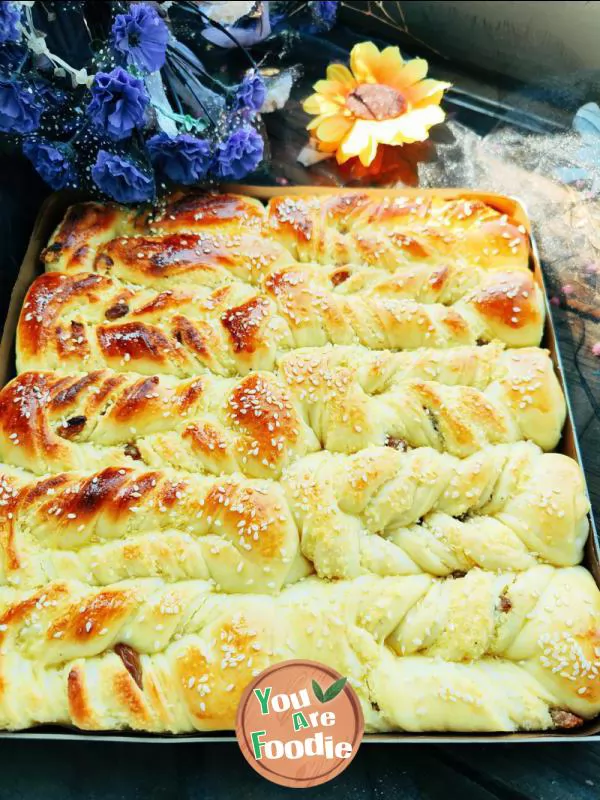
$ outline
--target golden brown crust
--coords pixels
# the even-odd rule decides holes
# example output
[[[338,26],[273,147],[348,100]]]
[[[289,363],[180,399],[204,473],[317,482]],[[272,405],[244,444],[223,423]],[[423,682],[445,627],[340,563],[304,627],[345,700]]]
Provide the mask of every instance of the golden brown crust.
[[[267,225],[272,236],[289,250],[297,260],[339,264],[351,263],[395,267],[417,261],[445,262],[459,260],[485,268],[509,267],[526,270],[528,259],[528,242],[525,230],[514,221],[482,202],[475,200],[445,200],[438,198],[378,198],[358,193],[345,195],[296,197],[287,196],[272,198],[267,209]]]
[[[195,234],[177,232],[165,235],[124,237],[111,240],[98,251],[93,267],[94,271],[138,284],[170,287],[178,283],[189,282],[207,286],[217,287],[236,279],[253,282],[259,273],[292,261],[287,251],[276,243],[257,235],[241,234],[224,235],[203,233]]]
[[[168,197],[164,205],[149,214],[145,221],[145,228],[153,232],[163,232],[180,231],[193,232],[197,230],[223,232],[229,229],[237,233],[243,228],[247,230],[260,229],[264,215],[264,208],[261,202],[243,195],[227,194],[207,194],[202,190],[179,192]]]
[[[517,347],[539,343],[544,319],[541,292],[526,272],[494,275],[481,286],[448,307],[436,302],[420,303],[409,299],[379,296],[375,288],[347,294],[323,286],[322,273],[311,273],[300,267],[269,274],[264,293],[238,282],[212,291],[203,287],[178,288],[157,293],[149,288],[132,289],[114,279],[92,275],[66,276],[51,272],[37,279],[29,290],[18,327],[18,369],[67,368],[83,364],[87,370],[108,366],[119,371],[162,372],[183,376],[196,374],[206,368],[221,374],[244,373],[250,369],[272,369],[276,356],[299,346],[358,343],[374,349],[412,350],[424,346],[446,348],[463,344],[478,344],[496,339]],[[113,309],[128,309],[115,319]]]
[[[374,197],[367,192],[300,197],[284,196],[273,198],[266,210],[258,200],[235,195],[215,195],[189,192],[174,194],[159,210],[142,209],[135,215],[123,207],[88,203],[72,207],[54,235],[44,257],[47,268],[73,272],[95,268],[108,272],[116,259],[118,271],[129,266],[145,283],[157,264],[143,266],[150,242],[142,247],[142,263],[137,268],[128,255],[121,266],[120,246],[104,248],[104,244],[122,235],[195,234],[208,237],[202,250],[216,250],[212,253],[199,253],[199,262],[214,268],[225,237],[237,237],[259,235],[264,231],[281,244],[299,261],[314,261],[325,264],[359,264],[390,268],[416,263],[442,264],[463,262],[475,267],[527,269],[528,247],[526,232],[520,225],[481,201],[464,199]],[[189,272],[184,254],[177,268]],[[180,250],[176,239],[165,247]],[[268,259],[274,245],[270,242],[265,252]],[[184,244],[183,251],[189,254],[190,248]],[[263,248],[257,245],[257,256]]]
[[[174,466],[192,471],[241,472],[252,477],[277,477],[292,459],[323,447],[331,451],[351,453],[368,446],[402,440],[405,448],[426,445],[464,457],[488,444],[529,439],[549,451],[558,443],[566,412],[564,399],[548,353],[533,347],[511,352],[495,345],[402,353],[374,352],[352,347],[316,348],[294,351],[282,359],[275,374],[253,373],[243,378],[221,378],[208,373],[198,378],[179,380],[163,375],[146,376],[102,370],[91,373],[61,376],[46,372],[24,372],[0,392],[0,459],[39,473],[90,466],[131,465],[132,459],[153,466]]]
[[[89,203],[74,205],[68,209],[65,217],[55,232],[47,247],[41,254],[41,258],[47,269],[60,269],[65,271],[80,272],[90,269],[94,261],[95,253],[98,246],[118,235],[122,231],[127,230],[135,216],[122,207],[115,204]]]
[[[237,195],[216,195],[194,192],[172,194],[159,208],[141,207],[136,211],[115,204],[83,203],[70,207],[64,219],[57,228],[41,257],[47,269],[71,272],[80,272],[93,269],[99,252],[104,253],[103,246],[112,240],[123,235],[193,232],[218,235],[254,231],[259,232],[264,215],[264,207],[257,200]],[[105,258],[100,258],[98,265],[100,269],[110,269],[110,249]]]

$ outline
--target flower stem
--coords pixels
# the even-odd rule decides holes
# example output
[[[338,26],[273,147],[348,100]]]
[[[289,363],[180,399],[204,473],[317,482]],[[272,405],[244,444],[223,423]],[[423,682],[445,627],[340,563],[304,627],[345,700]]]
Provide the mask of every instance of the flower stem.
[[[28,49],[19,64],[15,72],[18,76],[22,71],[30,56],[30,53]]]
[[[215,121],[207,107],[198,96],[198,94],[194,91],[193,82],[185,74],[184,68],[182,73],[182,68],[174,62],[176,62],[175,58],[172,69],[178,80],[182,82],[186,87],[200,107],[205,115],[213,126],[216,127]]]

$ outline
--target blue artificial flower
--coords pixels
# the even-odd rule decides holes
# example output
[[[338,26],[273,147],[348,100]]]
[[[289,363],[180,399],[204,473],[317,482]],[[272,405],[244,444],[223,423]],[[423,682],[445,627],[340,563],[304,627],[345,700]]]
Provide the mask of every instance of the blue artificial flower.
[[[41,139],[25,142],[23,146],[23,152],[31,162],[44,181],[56,190],[63,189],[68,185],[75,186],[77,181],[74,165],[69,157],[70,153],[68,146],[62,143],[53,143]]]
[[[234,105],[235,110],[247,110],[253,112],[259,112],[265,100],[266,92],[266,88],[263,80],[258,73],[252,71],[247,74],[238,88],[236,93]]]
[[[101,149],[98,154],[96,162],[92,169],[92,178],[97,187],[104,193],[119,202],[125,203],[146,201],[153,198],[155,189],[153,177],[139,168],[134,162],[127,158],[106,151]]]
[[[217,170],[220,177],[227,178],[240,179],[256,168],[262,159],[264,148],[264,143],[262,138],[255,129],[249,126],[245,126],[237,129],[225,140],[218,145],[217,152]]]
[[[164,64],[166,55],[166,47],[169,37],[168,28],[157,12],[152,6],[142,3],[130,4],[129,11],[125,14],[120,14],[116,16],[111,33],[111,43],[114,50],[123,57],[127,64],[147,72],[153,72],[161,69]]]
[[[338,10],[338,0],[313,0],[310,5],[314,21],[320,30],[330,30],[335,23]]]
[[[92,95],[92,100],[87,108],[88,113],[101,130],[114,140],[119,140],[129,137],[134,130],[143,124],[145,111],[149,101],[143,82],[118,66],[109,73],[97,72],[91,89]]]
[[[17,42],[21,39],[21,30],[20,25],[22,9],[14,3],[10,2],[0,2],[0,43]]]
[[[175,182],[186,184],[192,184],[199,181],[205,177],[212,162],[210,142],[187,134],[180,134],[172,138],[165,133],[159,133],[148,140],[148,146],[150,157],[155,168]]]
[[[31,86],[27,86],[23,81],[17,79],[13,80],[0,75],[0,131],[16,134],[25,134],[33,132],[38,126],[43,107],[37,94]]]
[[[573,184],[588,182],[589,190],[594,195],[600,194],[600,183],[598,165],[600,165],[600,108],[596,102],[589,102],[579,108],[572,122],[572,129],[579,134],[581,141],[581,146],[577,151],[570,166],[559,167],[554,170],[554,174],[564,183]]]

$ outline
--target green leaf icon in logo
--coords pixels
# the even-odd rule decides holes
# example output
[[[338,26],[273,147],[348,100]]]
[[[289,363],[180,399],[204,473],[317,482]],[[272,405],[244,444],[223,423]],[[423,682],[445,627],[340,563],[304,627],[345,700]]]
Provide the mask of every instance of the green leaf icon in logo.
[[[342,677],[330,685],[324,693],[322,689],[319,685],[316,680],[313,679],[312,684],[313,691],[317,700],[322,703],[326,703],[334,699],[343,689],[347,681],[347,677]]]
[[[325,702],[324,698],[324,694],[322,690],[317,681],[313,679],[312,682],[312,686],[315,696],[321,703]]]

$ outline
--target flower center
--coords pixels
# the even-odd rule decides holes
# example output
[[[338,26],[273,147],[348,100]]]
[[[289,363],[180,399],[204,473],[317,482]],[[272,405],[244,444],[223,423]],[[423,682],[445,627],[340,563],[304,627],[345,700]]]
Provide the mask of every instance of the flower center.
[[[359,118],[369,120],[381,120],[394,118],[399,116],[407,110],[407,102],[401,93],[392,87],[381,84],[361,84],[347,97],[346,105],[353,115]]]

